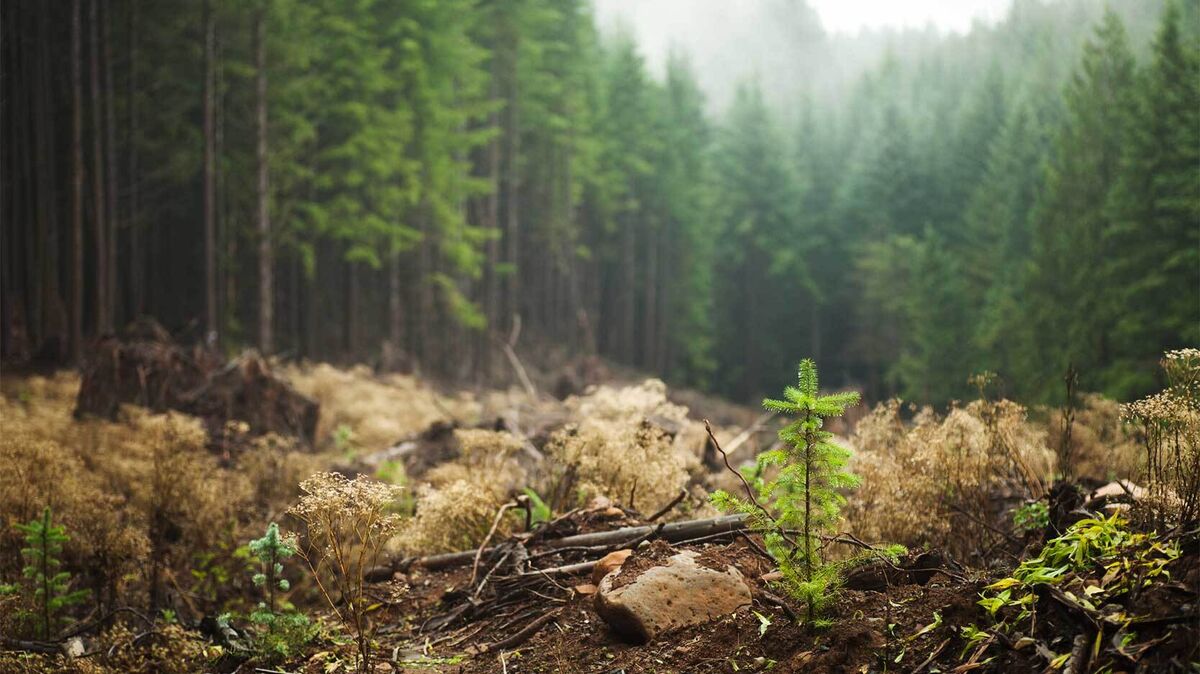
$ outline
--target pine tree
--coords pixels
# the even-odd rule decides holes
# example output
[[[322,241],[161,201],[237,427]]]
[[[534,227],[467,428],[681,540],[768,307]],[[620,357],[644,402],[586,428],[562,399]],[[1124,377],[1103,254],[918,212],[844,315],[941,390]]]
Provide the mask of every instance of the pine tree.
[[[718,359],[730,365],[719,370],[725,379],[719,383],[740,398],[747,398],[776,383],[771,374],[788,365],[785,345],[792,334],[803,333],[807,315],[796,312],[792,298],[816,288],[810,262],[810,225],[801,210],[804,187],[798,180],[775,116],[769,108],[757,83],[751,81],[740,86],[717,144],[715,168],[719,189],[717,248],[722,251],[715,263],[717,277],[724,279],[714,300],[721,319],[716,332]],[[765,332],[745,331],[747,325],[764,326]]]
[[[786,586],[794,597],[806,603],[810,619],[814,619],[838,582],[837,565],[824,563],[821,556],[822,539],[835,531],[845,499],[841,491],[857,486],[858,478],[846,470],[851,452],[833,442],[833,434],[822,430],[826,419],[843,415],[846,408],[859,402],[859,394],[854,392],[820,395],[816,365],[807,358],[799,364],[797,386],[786,386],[783,400],[767,399],[762,402],[766,409],[797,417],[778,433],[785,447],[760,454],[757,461],[759,475],[769,466],[779,467],[778,477],[768,482],[758,481],[757,494],[747,493],[747,500],[720,490],[713,494],[713,502],[720,509],[745,513],[756,530],[761,532],[768,550],[777,561]]]
[[[35,519],[26,524],[16,524],[17,529],[23,533],[26,545],[21,551],[26,563],[22,573],[29,586],[29,597],[34,608],[35,633],[39,639],[50,639],[61,622],[63,610],[84,600],[89,594],[88,589],[71,591],[71,573],[62,569],[61,555],[64,543],[70,540],[63,526],[53,524],[51,510],[48,506],[40,519]]]
[[[1080,370],[1082,388],[1096,390],[1102,365],[1112,357],[1112,338],[1116,317],[1104,269],[1107,261],[1119,253],[1105,234],[1111,227],[1111,217],[1104,207],[1118,175],[1122,147],[1129,135],[1130,106],[1134,83],[1134,63],[1122,21],[1110,10],[1084,50],[1081,64],[1064,91],[1066,115],[1056,136],[1042,194],[1036,209],[1033,238],[1031,276],[1026,287],[1032,328],[1039,336],[1039,358],[1030,359],[1031,369],[1020,375],[1041,383],[1040,396],[1048,399],[1058,391],[1057,378],[1045,375],[1064,371],[1071,362]]]
[[[1032,218],[1046,152],[1044,127],[1027,104],[1020,104],[1012,110],[989,150],[985,174],[972,195],[963,223],[964,242],[957,255],[961,261],[969,301],[970,323],[975,327],[971,336],[972,367],[996,372],[1010,384],[1025,387],[1030,383],[1022,366],[1025,356],[1033,351],[1036,336],[1028,329],[1022,287],[1028,268],[1015,260],[1027,260],[1030,253]],[[1020,388],[1014,392],[1025,393],[1028,389]]]
[[[1195,47],[1184,38],[1180,6],[1174,1],[1168,3],[1152,47],[1152,61],[1139,78],[1117,178],[1105,211],[1110,223],[1103,235],[1114,254],[1105,259],[1106,287],[1115,310],[1110,359],[1103,366],[1104,389],[1124,400],[1153,390],[1156,353],[1200,342],[1200,307],[1195,294],[1200,284],[1200,150],[1200,60]]]

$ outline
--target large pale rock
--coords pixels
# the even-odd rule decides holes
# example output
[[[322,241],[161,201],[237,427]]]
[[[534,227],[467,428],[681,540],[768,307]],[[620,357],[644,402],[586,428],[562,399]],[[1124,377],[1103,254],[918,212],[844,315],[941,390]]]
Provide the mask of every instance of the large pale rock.
[[[642,570],[631,582],[621,578],[625,571],[607,574],[601,581],[594,601],[597,612],[615,632],[630,640],[644,642],[667,630],[689,625],[704,623],[751,604],[751,592],[741,573],[730,565],[722,571],[700,565],[697,561],[698,555],[692,551],[683,551],[671,557],[663,564]]]
[[[616,570],[620,569],[623,564],[633,551],[629,549],[622,549],[610,553],[598,561],[593,570],[591,579],[593,584],[598,585],[604,577]]]

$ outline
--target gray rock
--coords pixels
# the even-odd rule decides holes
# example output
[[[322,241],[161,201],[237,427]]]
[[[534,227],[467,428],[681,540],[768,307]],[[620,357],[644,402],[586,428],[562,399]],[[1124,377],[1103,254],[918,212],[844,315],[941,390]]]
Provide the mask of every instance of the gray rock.
[[[684,551],[670,557],[665,564],[645,569],[630,583],[613,588],[624,572],[607,574],[600,583],[594,601],[597,612],[615,632],[632,641],[645,642],[667,630],[706,622],[731,613],[751,603],[751,592],[741,573],[730,565],[722,572],[697,564],[697,552]]]

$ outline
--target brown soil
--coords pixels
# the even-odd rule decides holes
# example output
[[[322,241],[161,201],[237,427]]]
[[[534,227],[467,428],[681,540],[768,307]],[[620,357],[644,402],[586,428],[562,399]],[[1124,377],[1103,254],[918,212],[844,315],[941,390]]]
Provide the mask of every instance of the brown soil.
[[[820,674],[838,672],[948,672],[962,665],[967,644],[960,631],[966,625],[987,626],[988,618],[976,602],[987,581],[980,579],[960,580],[937,574],[923,584],[910,578],[879,591],[843,589],[825,615],[832,625],[824,629],[797,625],[772,598],[784,593],[761,580],[772,565],[743,542],[689,546],[700,553],[698,561],[713,568],[737,567],[753,589],[753,605],[717,621],[669,632],[644,645],[628,644],[611,632],[592,610],[592,597],[573,594],[561,602],[529,602],[506,609],[504,617],[490,617],[456,628],[421,659],[402,666],[399,671],[468,674],[498,673],[643,674],[770,671],[774,673]],[[438,595],[467,582],[470,570],[410,577],[413,587],[401,612],[409,614],[409,625],[416,627],[431,611],[438,612]],[[1165,635],[1169,629],[1189,629],[1193,637],[1177,633],[1170,646],[1146,654],[1143,671],[1171,671],[1195,654],[1196,621],[1189,625],[1157,626],[1146,635]],[[988,651],[995,658],[971,671],[1013,674],[1044,671],[1047,662],[1030,648],[1011,648]],[[635,551],[619,573],[618,584],[630,580],[681,549],[658,540]],[[548,611],[555,612],[555,619],[514,650],[484,652],[459,660],[443,660],[506,638]],[[1175,615],[1187,590],[1166,586],[1147,593],[1138,600],[1138,606],[1156,614]],[[1198,558],[1193,554],[1177,565],[1185,577]],[[409,652],[425,639],[408,631]],[[1061,653],[1070,649],[1070,642],[1050,644]],[[936,617],[940,616],[940,625],[922,632]],[[804,609],[793,603],[790,610],[802,616]],[[1069,624],[1054,626],[1070,636]],[[582,578],[564,585],[587,582]]]

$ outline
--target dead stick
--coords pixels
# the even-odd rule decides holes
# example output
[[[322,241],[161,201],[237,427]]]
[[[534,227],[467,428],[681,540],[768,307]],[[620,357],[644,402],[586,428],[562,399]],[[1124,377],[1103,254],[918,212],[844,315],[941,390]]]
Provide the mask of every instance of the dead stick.
[[[705,418],[704,423],[707,434],[714,446],[721,455],[726,468],[738,477],[751,501],[776,527],[781,538],[791,546],[793,550],[799,549],[799,544],[785,532],[771,512],[759,502],[751,486],[742,474],[733,468],[729,462],[727,453],[722,449],[713,432],[709,421]]]
[[[682,489],[681,489],[679,494],[669,503],[661,509],[652,515],[646,520],[649,522],[653,522],[675,508],[687,495],[687,491]]]
[[[495,533],[504,514],[509,509],[516,505],[511,503],[505,503],[499,510],[488,533],[476,552],[474,558],[471,579],[469,585],[474,585],[476,579],[479,563],[484,550]]]
[[[762,415],[746,429],[737,435],[729,444],[725,452],[731,454],[735,453],[740,447],[743,444],[757,433],[760,432],[765,425],[779,413],[776,411],[768,411]]]
[[[516,648],[533,636],[543,627],[548,623],[557,617],[557,611],[553,611],[545,614],[534,620],[528,625],[512,635],[500,641],[486,646],[483,650],[483,652],[501,651]]]
[[[951,640],[947,637],[913,672],[913,674],[919,674],[925,670],[944,649]]]
[[[712,534],[746,529],[745,515],[740,513],[712,518],[654,525],[627,527],[610,531],[581,534],[545,541],[542,546],[553,549],[616,545],[637,539],[661,526],[659,537],[669,542],[681,542]],[[471,563],[475,556],[476,550],[452,553],[444,553],[411,560],[394,560],[393,568],[403,568],[405,563],[431,570],[444,569]],[[493,554],[498,547],[484,549],[483,554]]]

